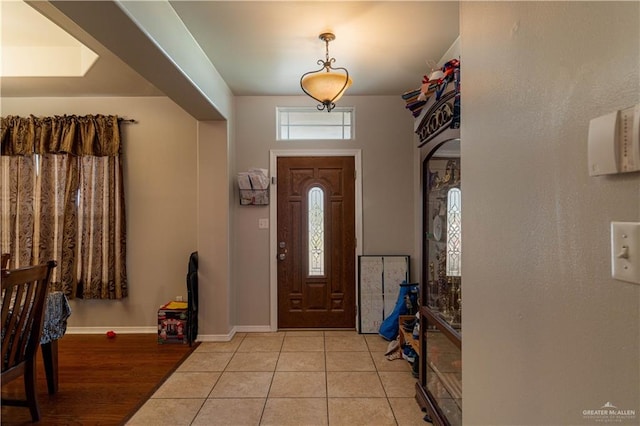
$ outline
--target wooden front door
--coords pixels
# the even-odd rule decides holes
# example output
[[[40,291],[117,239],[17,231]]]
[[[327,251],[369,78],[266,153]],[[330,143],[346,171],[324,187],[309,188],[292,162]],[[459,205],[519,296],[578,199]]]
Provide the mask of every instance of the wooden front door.
[[[355,162],[353,157],[278,157],[277,162],[277,175],[278,313],[278,328],[355,328]]]

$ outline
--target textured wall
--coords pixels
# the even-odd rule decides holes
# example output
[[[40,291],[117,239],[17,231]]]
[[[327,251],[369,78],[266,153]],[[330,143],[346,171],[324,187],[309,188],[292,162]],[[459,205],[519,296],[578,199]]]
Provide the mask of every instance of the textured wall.
[[[214,335],[213,339],[220,339],[230,333],[232,326],[231,320],[232,302],[230,285],[231,269],[231,239],[230,216],[229,143],[228,126],[226,121],[207,121],[198,123],[198,240],[199,270],[199,338],[206,339]]]
[[[636,410],[635,425],[640,419],[640,285],[616,281],[610,278],[610,221],[640,221],[640,173],[590,178],[587,171],[587,139],[589,119],[640,102],[640,2],[468,2],[461,5],[463,217],[464,286],[463,349],[464,423],[470,425],[557,424],[590,424],[594,421],[583,417],[583,410],[598,409],[609,402],[621,409]]]
[[[236,97],[236,167],[239,172],[252,167],[269,168],[269,149],[362,149],[363,219],[363,254],[408,254],[413,256],[414,238],[413,217],[412,154],[413,150],[412,119],[400,96],[361,97],[353,96],[344,98],[339,102],[340,106],[356,106],[355,126],[356,141],[276,141],[276,106],[315,106],[307,97]],[[258,229],[258,218],[269,218],[269,207],[253,206],[239,206],[237,198],[231,208],[235,220],[233,257],[234,267],[233,290],[237,315],[235,324],[249,326],[269,326],[269,230]],[[418,262],[414,256],[411,262]]]

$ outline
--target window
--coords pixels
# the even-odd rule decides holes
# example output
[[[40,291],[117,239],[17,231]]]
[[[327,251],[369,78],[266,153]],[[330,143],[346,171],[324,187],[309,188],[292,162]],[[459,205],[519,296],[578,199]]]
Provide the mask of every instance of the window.
[[[308,272],[310,276],[323,276],[325,272],[324,263],[324,193],[322,189],[318,187],[314,187],[309,190],[308,197],[308,251],[309,259]]]
[[[0,184],[2,203],[1,225],[3,253],[10,253],[14,268],[55,259],[58,263],[51,276],[51,288],[65,292],[68,296],[101,299],[119,299],[127,297],[125,206],[120,156],[121,146],[118,118],[114,116],[17,117],[0,117],[1,125],[7,132],[6,148],[9,155],[3,153],[0,165]],[[69,153],[62,153],[49,149],[58,145],[46,136],[54,135],[53,129],[61,129],[63,134],[76,134],[65,148]],[[39,129],[39,140],[43,142],[36,147],[28,142],[31,134],[22,129]]]
[[[446,262],[446,272],[447,276],[461,276],[461,191],[457,188],[453,188],[448,191],[447,198],[447,239]]]
[[[353,124],[355,111],[353,107],[336,107],[330,112],[320,111],[313,107],[277,107],[277,140],[350,140],[354,139]]]

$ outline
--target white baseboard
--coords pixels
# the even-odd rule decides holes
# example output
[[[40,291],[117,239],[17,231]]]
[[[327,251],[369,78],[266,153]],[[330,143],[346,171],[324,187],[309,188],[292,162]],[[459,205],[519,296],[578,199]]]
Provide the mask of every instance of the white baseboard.
[[[235,326],[234,328],[235,332],[247,332],[249,333],[253,332],[268,333],[274,332],[273,331],[269,325],[264,325],[262,326]]]
[[[196,340],[198,342],[228,342],[233,338],[235,334],[235,330],[233,328],[232,331],[225,335],[223,334],[198,334]]]
[[[218,334],[208,335],[198,334],[196,341],[200,342],[225,342],[229,341],[234,337],[236,333],[240,332],[247,333],[257,332],[264,333],[269,333],[273,332],[270,326],[266,325],[264,326],[234,326],[230,332],[226,334]]]
[[[113,331],[119,334],[157,334],[158,330],[157,326],[139,327],[126,327],[115,326],[111,327],[67,327],[66,334],[106,334],[107,331]]]
[[[105,334],[111,330],[119,334],[157,334],[159,329],[155,326],[131,327],[124,327],[114,326],[112,327],[68,327],[65,334]],[[237,332],[250,333],[271,333],[274,331],[267,324],[262,326],[235,326],[228,334],[197,334],[196,342],[226,342],[231,340]]]

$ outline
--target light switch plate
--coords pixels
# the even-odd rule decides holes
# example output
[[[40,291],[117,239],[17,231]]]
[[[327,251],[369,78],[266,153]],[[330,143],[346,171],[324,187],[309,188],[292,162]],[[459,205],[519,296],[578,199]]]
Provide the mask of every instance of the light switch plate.
[[[258,225],[259,229],[268,229],[269,227],[269,219],[267,218],[260,218],[258,221]]]
[[[612,275],[614,279],[640,284],[640,222],[611,222],[611,253]]]

